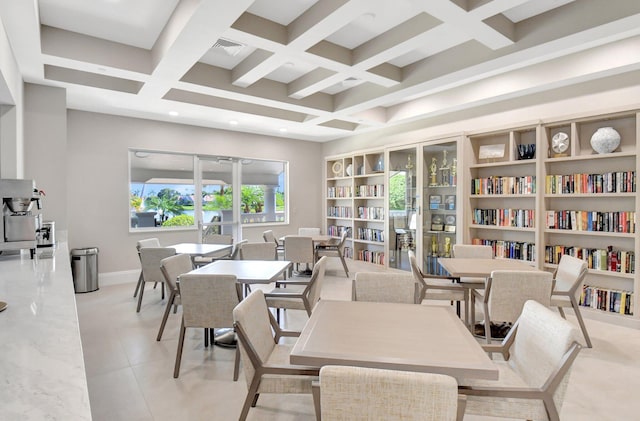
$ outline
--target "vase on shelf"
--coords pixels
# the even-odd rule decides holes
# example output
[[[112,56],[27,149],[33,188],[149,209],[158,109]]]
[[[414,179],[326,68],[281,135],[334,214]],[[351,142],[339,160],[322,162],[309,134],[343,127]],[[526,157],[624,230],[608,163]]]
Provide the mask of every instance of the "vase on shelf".
[[[590,141],[591,145],[595,152],[602,154],[610,153],[614,151],[620,144],[621,136],[614,128],[610,127],[601,127],[593,134]]]

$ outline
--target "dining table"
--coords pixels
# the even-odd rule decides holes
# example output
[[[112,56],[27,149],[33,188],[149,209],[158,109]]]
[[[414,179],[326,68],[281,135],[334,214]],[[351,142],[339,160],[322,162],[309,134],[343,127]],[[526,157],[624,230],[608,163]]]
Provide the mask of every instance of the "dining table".
[[[290,364],[313,366],[341,365],[444,374],[455,377],[459,383],[464,383],[465,379],[478,379],[497,380],[499,375],[498,369],[453,310],[447,306],[348,301],[320,300],[316,306],[290,353]]]
[[[176,254],[188,254],[193,258],[197,256],[215,256],[219,255],[230,254],[233,246],[229,244],[217,244],[195,243],[180,243],[172,245],[166,247],[176,249]]]
[[[473,331],[475,322],[475,303],[473,290],[478,289],[484,289],[486,280],[494,270],[507,270],[530,271],[539,270],[530,262],[521,260],[500,258],[438,258],[438,263],[451,277],[455,278],[465,290],[465,319],[469,321],[468,326],[471,331]]]

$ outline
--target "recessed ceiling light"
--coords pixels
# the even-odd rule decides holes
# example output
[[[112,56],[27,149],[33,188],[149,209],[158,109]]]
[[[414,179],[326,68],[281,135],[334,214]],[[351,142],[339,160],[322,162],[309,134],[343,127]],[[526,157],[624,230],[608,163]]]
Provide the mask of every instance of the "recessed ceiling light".
[[[376,18],[376,14],[371,12],[370,12],[362,15],[364,19],[369,20],[374,20]]]
[[[293,67],[296,65],[292,62],[286,62],[283,64],[287,67]]]
[[[237,120],[230,120],[229,123],[230,125],[234,125],[234,126],[239,124]]]
[[[177,116],[180,114],[176,111],[169,111],[168,115],[169,114],[171,116]]]
[[[106,68],[104,67],[99,67],[96,69],[100,72],[106,72]]]
[[[287,128],[283,127],[278,130],[281,132],[287,132],[288,130]]]

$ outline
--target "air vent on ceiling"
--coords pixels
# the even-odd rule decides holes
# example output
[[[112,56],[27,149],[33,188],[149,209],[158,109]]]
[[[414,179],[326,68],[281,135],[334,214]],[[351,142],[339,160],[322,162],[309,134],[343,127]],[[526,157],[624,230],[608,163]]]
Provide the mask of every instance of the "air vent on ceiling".
[[[219,38],[214,44],[212,48],[224,51],[227,55],[231,56],[235,56],[243,50],[246,46],[243,44],[232,41],[223,38]]]

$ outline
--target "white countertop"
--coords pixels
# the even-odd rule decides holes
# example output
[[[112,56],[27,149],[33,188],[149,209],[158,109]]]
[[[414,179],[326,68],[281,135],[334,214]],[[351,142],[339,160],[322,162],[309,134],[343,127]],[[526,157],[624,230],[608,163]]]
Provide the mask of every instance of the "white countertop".
[[[91,420],[91,415],[76,305],[67,242],[61,242],[56,245],[54,258],[41,258],[29,259],[29,251],[23,251],[21,255],[7,256],[0,255],[0,300],[8,303],[7,309],[0,313],[0,419],[41,420]]]

